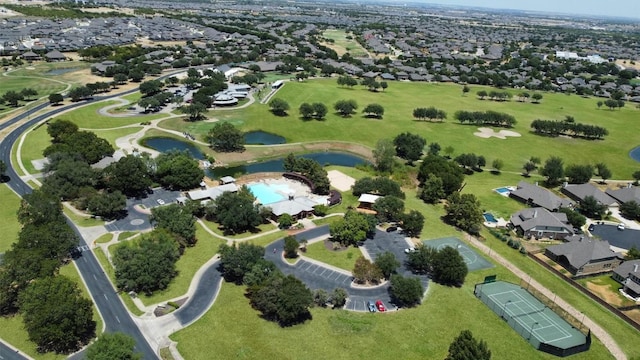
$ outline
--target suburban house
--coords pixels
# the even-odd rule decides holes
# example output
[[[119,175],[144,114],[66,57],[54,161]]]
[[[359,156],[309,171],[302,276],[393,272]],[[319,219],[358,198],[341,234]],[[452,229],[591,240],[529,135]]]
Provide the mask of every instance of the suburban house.
[[[573,200],[577,202],[582,202],[586,197],[590,196],[596,199],[596,200],[600,205],[611,206],[617,206],[618,204],[616,200],[592,184],[588,183],[584,184],[567,184],[562,186],[561,192],[566,195]]]
[[[616,190],[612,189],[607,189],[605,194],[607,194],[622,204],[631,201],[635,201],[640,204],[640,188],[633,186],[629,185],[628,187]]]
[[[575,276],[601,273],[611,271],[619,266],[622,262],[623,258],[622,254],[612,251],[608,241],[604,240],[599,240],[583,236],[575,236],[570,237],[569,242],[548,247],[545,251],[545,255],[563,267]]]
[[[637,301],[640,301],[640,260],[625,261],[613,271],[612,278],[623,285],[623,290],[629,297],[633,298]]]
[[[536,207],[522,210],[511,216],[509,227],[515,230],[518,235],[527,238],[536,238],[565,239],[569,236],[573,235],[573,228],[568,222],[566,214],[562,213],[554,213],[542,207]]]
[[[200,189],[187,192],[187,198],[196,201],[200,201],[204,204],[214,200],[225,192],[237,192],[239,188],[234,182],[214,187],[205,187],[204,189]]]
[[[550,211],[556,211],[562,207],[571,207],[575,204],[572,200],[560,197],[548,190],[533,184],[523,181],[518,183],[516,190],[511,191],[509,196],[527,204],[531,206],[544,208]]]
[[[284,214],[288,214],[297,220],[304,218],[313,214],[314,210],[314,206],[319,205],[319,204],[308,197],[304,196],[295,197],[291,196],[288,199],[266,205],[266,207],[270,208],[273,216],[275,220]]]
[[[45,54],[45,59],[48,61],[64,61],[67,59],[66,56],[59,51],[57,50],[53,50]]]

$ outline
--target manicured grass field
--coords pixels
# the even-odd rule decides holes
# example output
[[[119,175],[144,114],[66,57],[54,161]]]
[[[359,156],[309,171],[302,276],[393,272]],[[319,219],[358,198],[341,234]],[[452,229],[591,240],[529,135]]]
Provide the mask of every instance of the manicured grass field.
[[[362,256],[362,252],[357,248],[351,246],[344,250],[336,251],[332,251],[327,249],[323,241],[322,241],[307,245],[307,250],[305,253],[301,253],[302,255],[328,264],[351,272],[354,268],[356,259]]]
[[[99,244],[106,243],[110,242],[113,238],[113,234],[111,233],[107,233],[94,240],[95,243]]]
[[[71,219],[76,225],[83,227],[89,227],[103,225],[106,223],[102,220],[98,219],[88,216],[84,216],[78,215],[71,210],[63,206],[63,210],[65,215]]]
[[[255,232],[246,232],[238,234],[226,234],[220,229],[220,225],[218,223],[204,219],[203,221],[206,225],[208,229],[221,236],[224,236],[236,240],[242,240],[255,235],[276,229],[276,226],[270,223],[264,224],[260,224],[257,228]]]
[[[131,127],[116,129],[108,129],[92,130],[97,136],[105,139],[113,146],[117,149],[116,144],[116,140],[124,136],[133,134],[139,131],[144,127],[141,126],[135,126]]]
[[[348,34],[344,30],[334,29],[324,30],[322,36],[335,42],[326,44],[326,45],[336,51],[339,56],[340,56],[348,52],[351,56],[356,57],[362,57],[368,55],[367,51],[354,39],[347,39]],[[352,36],[354,34],[349,34]]]
[[[71,121],[78,125],[80,128],[89,129],[107,129],[129,125],[138,124],[145,121],[150,121],[168,116],[165,114],[154,114],[125,117],[114,117],[101,115],[98,113],[98,109],[119,103],[113,100],[91,104],[71,111],[54,118],[50,121],[54,121],[58,119],[63,119]]]
[[[6,185],[0,185],[0,197],[2,200],[2,205],[0,208],[0,217],[2,220],[0,223],[0,244],[0,253],[3,253],[11,248],[11,244],[16,241],[22,225],[17,221],[17,212],[20,206],[21,198],[17,195]]]
[[[486,341],[495,359],[556,359],[556,357],[537,351],[473,295],[473,285],[487,275],[496,273],[502,280],[515,281],[512,275],[502,267],[471,273],[462,288],[449,288],[432,283],[423,305],[416,308],[387,313],[360,313],[316,308],[312,309],[312,320],[304,324],[284,328],[260,318],[259,313],[251,308],[248,300],[244,295],[245,287],[224,283],[212,309],[195,323],[170,337],[177,342],[180,353],[187,359],[208,359],[213,352],[219,358],[274,359],[278,358],[295,359],[308,358],[310,353],[316,359],[442,359],[446,357],[449,344],[461,330],[470,329],[476,337]],[[594,340],[591,351],[573,356],[576,359],[612,359],[599,341]]]
[[[23,165],[29,173],[36,173],[38,172],[30,161],[44,158],[43,151],[45,148],[51,144],[51,139],[47,132],[47,126],[40,126],[32,128],[26,132],[26,136],[22,145],[21,152],[21,159]],[[18,143],[17,141],[13,149],[17,149]]]
[[[392,138],[400,133],[408,131],[419,134],[426,138],[428,143],[437,142],[444,148],[451,145],[454,149],[453,156],[470,152],[485,156],[489,165],[496,157],[504,161],[503,171],[521,172],[522,165],[532,156],[540,157],[543,161],[553,155],[563,157],[565,164],[594,164],[601,161],[607,163],[615,179],[629,179],[640,165],[628,156],[629,151],[640,144],[640,131],[632,131],[637,126],[635,120],[640,114],[639,110],[629,106],[619,110],[597,109],[597,98],[587,99],[573,95],[546,93],[540,104],[521,103],[514,100],[501,103],[479,99],[474,95],[478,90],[491,88],[472,86],[469,94],[463,97],[460,85],[399,82],[392,81],[384,92],[373,93],[359,86],[350,89],[337,86],[336,79],[322,79],[303,82],[289,82],[279,90],[275,97],[285,99],[291,108],[287,117],[277,117],[271,114],[267,105],[256,104],[244,109],[215,113],[219,119],[230,121],[244,131],[262,130],[284,136],[288,142],[300,142],[324,140],[341,140],[359,143],[373,147],[379,138]],[[472,135],[479,127],[472,125],[461,125],[453,117],[456,110],[493,110],[514,115],[518,122],[512,130],[520,133],[522,137],[503,140],[495,138],[483,139]],[[605,140],[593,141],[561,137],[555,138],[539,136],[529,132],[531,121],[539,118],[562,120],[567,115],[574,116],[577,122],[600,125],[608,129],[609,133]],[[385,108],[384,118],[380,120],[366,119],[359,113],[349,118],[343,118],[333,113],[333,104],[340,99],[355,99],[361,109],[371,103],[378,103]],[[331,109],[325,121],[304,121],[300,119],[297,109],[302,102],[323,102]],[[434,106],[447,112],[449,118],[443,123],[417,122],[412,117],[413,108]],[[516,90],[505,90],[516,94]]]

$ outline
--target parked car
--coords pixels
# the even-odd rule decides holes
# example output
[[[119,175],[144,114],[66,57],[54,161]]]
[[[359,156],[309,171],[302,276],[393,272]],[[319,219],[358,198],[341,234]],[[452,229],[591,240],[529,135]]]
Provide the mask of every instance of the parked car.
[[[376,312],[377,310],[375,304],[370,301],[368,301],[367,304],[368,310],[371,312]]]
[[[386,232],[391,233],[389,232],[394,232],[398,230],[398,227],[396,226],[391,226],[387,228],[386,231]]]
[[[590,224],[588,228],[589,231],[593,231],[595,229],[595,225],[594,224]]]
[[[416,250],[414,247],[411,247],[409,248],[404,249],[404,252],[407,254],[417,251]]]
[[[165,203],[165,201],[161,199],[157,199],[157,203],[160,205],[164,205]]]
[[[381,300],[377,300],[376,303],[377,310],[380,312],[385,312],[386,310],[386,309],[382,301]]]
[[[625,225],[621,223],[622,224],[618,224],[617,227],[617,229],[623,231],[621,230],[625,230]]]

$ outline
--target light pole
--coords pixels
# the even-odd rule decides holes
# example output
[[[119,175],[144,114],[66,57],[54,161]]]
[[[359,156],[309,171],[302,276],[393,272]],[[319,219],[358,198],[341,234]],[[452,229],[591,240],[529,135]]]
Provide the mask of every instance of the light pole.
[[[533,335],[534,327],[540,323],[537,322],[535,322],[531,325],[529,337],[528,336],[527,340],[530,340],[531,336]]]

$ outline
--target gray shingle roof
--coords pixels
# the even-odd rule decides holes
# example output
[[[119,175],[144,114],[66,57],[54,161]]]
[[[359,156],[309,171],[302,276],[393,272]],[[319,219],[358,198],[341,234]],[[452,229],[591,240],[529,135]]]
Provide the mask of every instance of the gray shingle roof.
[[[630,261],[626,261],[616,268],[613,272],[623,278],[627,278],[630,274],[634,272],[635,266],[639,266],[637,267],[640,268],[640,260],[632,260]]]
[[[532,208],[521,210],[513,215],[510,220],[515,227],[519,227],[524,231],[528,231],[535,228],[546,227],[551,227],[555,228],[558,227],[567,229],[569,233],[573,233],[573,228],[567,224],[567,216],[563,213],[553,213],[542,207],[538,207],[536,208]]]
[[[640,188],[636,187],[632,187],[626,188],[615,190],[611,189],[607,189],[605,193],[622,203],[633,201],[640,203]]]
[[[571,206],[575,203],[569,199],[561,198],[550,191],[522,180],[517,186],[517,189],[511,192],[510,195],[519,198],[536,206],[540,206],[552,211],[556,210],[561,207],[567,207]]]
[[[593,261],[600,261],[613,258],[620,256],[620,254],[612,251],[607,240],[596,240],[592,238],[584,237],[582,241],[578,239],[565,243],[548,247],[547,251],[557,256],[565,256],[570,265],[576,269],[579,269],[585,265]]]
[[[599,189],[595,186],[591,184],[587,183],[588,184],[570,184],[565,187],[561,190],[569,195],[579,199],[583,201],[585,197],[590,196],[594,197],[600,204],[608,206],[615,204],[616,200]]]

